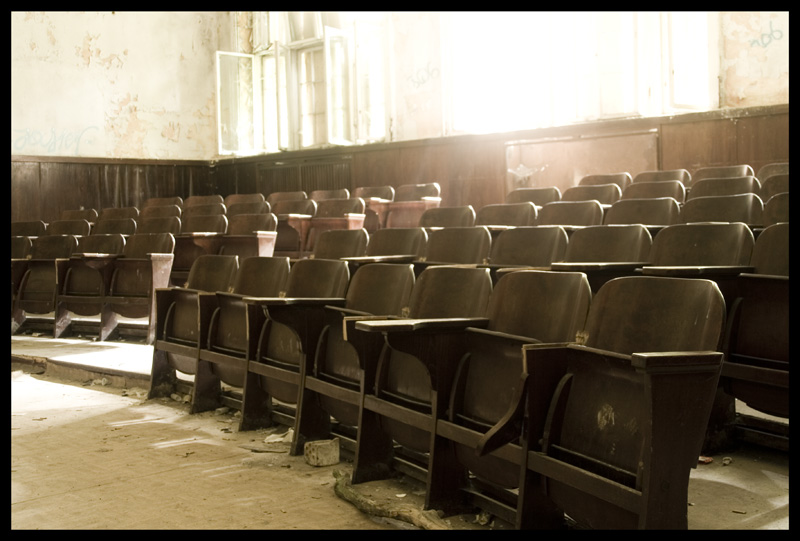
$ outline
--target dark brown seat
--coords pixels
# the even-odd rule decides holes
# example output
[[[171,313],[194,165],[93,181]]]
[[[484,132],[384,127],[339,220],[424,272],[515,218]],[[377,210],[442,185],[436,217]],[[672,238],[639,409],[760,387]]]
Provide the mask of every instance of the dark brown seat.
[[[684,203],[686,196],[686,190],[683,182],[676,180],[661,180],[663,181],[635,182],[628,186],[622,194],[621,199],[648,199],[670,197],[674,199],[679,203]]]
[[[249,359],[242,404],[242,427],[249,429],[268,426],[274,422],[295,427],[297,405],[302,402],[302,378],[307,368],[307,364],[313,361],[317,345],[317,340],[322,327],[325,306],[332,305],[344,306],[350,276],[347,263],[340,260],[304,259],[292,263],[284,297],[245,298],[246,303],[263,312],[263,324],[258,332],[255,350]],[[299,449],[293,448],[291,452],[296,455]]]
[[[181,216],[184,221],[192,217],[214,215],[226,215],[227,209],[223,203],[208,203],[206,204],[197,204],[190,206],[185,206]]]
[[[242,260],[248,257],[271,257],[274,253],[275,245],[277,238],[277,217],[271,213],[265,214],[245,214],[235,215],[230,218],[226,234],[220,240],[220,244],[217,254],[222,255],[237,255]]]
[[[417,276],[425,269],[433,265],[451,264],[477,265],[486,263],[491,251],[491,234],[486,226],[475,226],[473,227],[454,227],[435,230],[430,232],[426,246],[424,257],[414,262],[415,270]]]
[[[723,355],[718,349],[725,319],[725,304],[717,286],[709,280],[633,276],[611,280],[594,296],[579,343],[555,348],[525,346],[525,376],[528,401],[513,402],[508,412],[514,413],[526,404],[523,438],[526,465],[516,515],[518,527],[550,527],[563,521],[565,513],[580,526],[599,529],[686,529],[689,473],[697,464],[718,383]],[[500,436],[518,416],[511,414],[492,428],[478,445],[479,455],[500,449],[511,438]]]
[[[180,218],[182,213],[181,207],[177,205],[162,205],[158,206],[147,206],[142,208],[139,216],[139,220],[143,220],[149,218],[176,217]]]
[[[128,238],[121,257],[113,259],[113,270],[101,317],[100,341],[110,339],[130,330],[138,335],[143,328],[144,342],[151,345],[155,338],[155,290],[168,287],[174,257],[175,239],[171,233],[138,233]],[[121,323],[120,317],[141,321]]]
[[[89,235],[91,230],[91,223],[84,219],[76,219],[74,220],[59,220],[51,222],[47,225],[46,235],[67,235],[82,236]]]
[[[505,203],[533,202],[538,208],[548,203],[561,200],[562,194],[560,190],[554,186],[546,187],[534,187],[520,188],[513,190],[506,195]]]
[[[275,208],[277,202],[287,200],[308,199],[307,193],[304,191],[283,191],[279,192],[274,192],[268,195],[266,199],[270,205],[273,213],[278,213]]]
[[[311,219],[317,214],[317,202],[310,199],[292,199],[280,200],[272,204],[273,213],[277,216],[278,222],[277,229],[276,252],[293,257],[299,257],[302,253],[311,225]]]
[[[308,198],[317,201],[318,203],[324,200],[335,199],[348,199],[350,196],[350,191],[346,188],[341,188],[339,189],[326,189],[314,190],[310,192]]]
[[[213,194],[211,195],[201,195],[191,196],[185,199],[183,205],[184,212],[188,207],[211,205],[224,204],[224,198],[218,194]]]
[[[316,241],[322,233],[333,230],[359,230],[363,228],[365,217],[365,201],[360,198],[348,198],[346,199],[325,199],[318,202],[317,211],[311,219],[307,239],[302,251],[309,252],[314,251]]]
[[[137,221],[132,218],[122,218],[118,219],[104,219],[95,223],[91,230],[91,235],[104,235],[111,234],[132,235],[136,233],[137,229]]]
[[[11,259],[27,259],[30,255],[32,247],[32,237],[24,236],[11,236]]]
[[[265,196],[259,192],[254,193],[236,194],[230,194],[224,198],[223,202],[228,208],[232,205],[242,203],[258,203],[265,202],[266,200]]]
[[[395,196],[395,190],[393,186],[388,185],[384,186],[364,186],[353,189],[352,197],[359,197],[367,201],[373,199],[377,199],[387,201],[393,201]]]
[[[622,190],[618,184],[612,183],[607,184],[591,184],[574,186],[566,189],[562,194],[561,201],[586,201],[595,200],[599,202],[603,205],[610,205],[619,200],[622,196]]]
[[[429,451],[430,461],[426,507],[436,509],[482,507],[514,525],[517,495],[513,491],[519,487],[520,473],[524,463],[521,444],[522,424],[515,424],[505,446],[482,457],[477,456],[475,450],[481,438],[506,415],[517,394],[522,394],[522,349],[528,344],[548,344],[553,348],[574,341],[577,332],[584,328],[592,293],[583,273],[559,273],[524,269],[504,275],[497,283],[490,299],[487,329],[466,328],[438,337],[447,356],[443,363],[437,350],[423,350],[419,357],[425,365],[445,368],[452,362],[449,378],[438,378],[436,395],[447,408],[437,408],[435,437]],[[499,510],[512,507],[507,514]]]
[[[338,259],[358,257],[364,256],[369,242],[369,235],[365,229],[334,229],[322,232],[315,244],[314,250],[312,256],[317,259]]]
[[[391,474],[393,455],[402,456],[410,461],[416,455],[415,463],[422,472],[428,469],[424,454],[428,453],[434,427],[432,421],[444,407],[448,397],[436,395],[437,383],[452,377],[455,364],[437,338],[448,334],[444,329],[455,323],[460,330],[466,325],[487,326],[487,310],[492,287],[488,269],[447,266],[430,267],[419,275],[412,291],[407,312],[403,318],[378,321],[357,321],[352,329],[348,328],[346,340],[357,349],[364,380],[361,389],[359,420],[352,480],[354,484],[385,477]],[[389,338],[395,325],[410,331],[421,325],[426,329],[424,345],[406,348],[402,339],[397,342]],[[440,351],[443,357],[432,366],[426,364],[420,356],[423,351]],[[387,340],[382,347],[369,347],[381,333]],[[401,332],[406,337],[417,333]],[[400,449],[392,450],[398,444]]]
[[[139,208],[130,206],[132,207],[110,207],[101,210],[97,218],[97,221],[125,219],[131,219],[138,220],[140,213]]]
[[[621,193],[628,185],[632,183],[632,176],[627,172],[619,172],[621,173],[599,174],[593,174],[587,175],[581,178],[578,185],[583,186],[600,185],[612,183],[618,185]]]
[[[162,217],[147,217],[140,219],[137,223],[137,232],[150,234],[157,233],[169,233],[173,235],[177,235],[181,233],[182,224],[181,219],[177,216],[166,216]],[[151,207],[154,208],[166,208],[164,207]]]
[[[601,225],[603,222],[604,210],[602,205],[597,201],[559,201],[545,204],[539,211],[537,225],[555,225],[577,227],[593,225]]]
[[[202,310],[213,310],[212,315],[200,314],[200,320],[209,322],[206,341],[199,346],[199,365],[204,365],[198,371],[198,377],[208,379],[198,386],[194,398],[194,411],[200,411],[215,408],[224,404],[242,410],[241,392],[245,386],[248,359],[254,357],[260,330],[264,323],[264,311],[244,302],[244,297],[279,297],[286,289],[290,268],[289,257],[249,257],[242,260],[231,292],[216,292],[216,302],[201,305]],[[221,390],[220,382],[237,389],[233,392]]]
[[[512,271],[516,268],[532,267],[547,271],[554,262],[563,260],[567,249],[569,238],[565,229],[560,226],[532,226],[528,227],[514,227],[501,232],[493,241],[487,266],[492,273],[493,283],[503,274]]]
[[[511,203],[491,204],[481,207],[477,212],[475,219],[475,225],[487,226],[491,228],[504,229],[510,227],[520,227],[533,226],[537,224],[538,214],[538,210],[535,203],[531,202],[521,202],[517,203]]]
[[[403,263],[407,264],[421,259],[424,255],[428,239],[428,234],[424,227],[415,228],[401,228],[379,229],[370,234],[365,255],[360,257],[349,257],[341,258],[348,262],[352,275],[362,265],[374,263]]]
[[[635,175],[632,180],[633,183],[644,182],[653,182],[678,180],[685,185],[689,185],[691,182],[691,176],[688,170],[684,169],[673,169],[675,170],[653,171],[644,171]]]
[[[759,168],[756,177],[763,183],[764,180],[774,175],[781,175],[785,174],[788,175],[789,171],[789,162],[779,162],[769,163]]]
[[[700,180],[708,178],[724,178],[748,176],[755,176],[753,169],[750,165],[744,164],[726,166],[715,166],[703,167],[696,170],[692,176],[691,185]]]
[[[762,215],[761,225],[765,227],[783,222],[789,222],[789,203],[790,199],[788,191],[774,195],[767,200],[764,204]]]
[[[761,190],[759,194],[764,202],[768,201],[770,197],[779,193],[789,192],[789,176],[787,172],[786,174],[779,174],[773,175],[761,181]]]
[[[650,231],[653,236],[664,227],[681,222],[681,207],[678,201],[671,197],[654,198],[621,199],[605,211],[604,220],[604,225],[629,224],[644,224]]]
[[[360,267],[353,275],[345,297],[344,306],[325,306],[323,320],[313,362],[309,364],[302,377],[303,397],[298,408],[293,447],[299,452],[307,441],[331,438],[334,433],[346,448],[355,450],[355,430],[357,426],[363,373],[359,364],[358,352],[345,339],[344,324],[351,325],[359,319],[382,317],[400,317],[407,308],[415,279],[412,265],[378,263]],[[376,336],[372,346],[381,347],[383,343],[382,337]]]
[[[173,287],[156,290],[156,333],[153,352],[149,398],[169,396],[178,390],[177,372],[196,376],[192,386],[192,411],[201,404],[195,400],[196,395],[204,396],[208,390],[198,388],[210,379],[198,370],[209,371],[208,365],[198,366],[198,350],[207,340],[209,321],[200,319],[200,314],[210,319],[212,312],[207,306],[216,302],[216,291],[229,292],[233,285],[239,267],[238,258],[234,256],[204,255],[198,258],[192,267],[185,287]]]
[[[47,225],[44,221],[38,220],[32,221],[21,221],[11,222],[11,236],[18,236],[33,237],[42,236],[46,234]]]
[[[271,213],[265,214],[242,214],[231,217],[228,222],[228,227],[226,233],[229,235],[245,235],[252,234],[257,231],[276,231],[277,225],[277,217]]]
[[[231,204],[226,206],[226,216],[230,219],[235,216],[242,214],[266,214],[270,213],[271,209],[270,205],[265,201],[256,201],[254,202],[240,202]]]
[[[113,269],[113,261],[123,253],[126,242],[123,234],[95,234],[79,238],[79,245],[66,264],[63,281],[58,284],[56,302],[53,336],[59,338],[74,335],[87,330],[92,335],[100,335],[98,322],[86,323],[79,323],[73,319],[72,314],[85,317],[101,315],[106,296],[109,290]]]
[[[178,208],[183,208],[184,204],[184,200],[179,196],[167,196],[163,197],[153,197],[146,199],[142,206],[145,208],[161,206],[170,206],[174,205],[180,207]]]
[[[381,228],[381,217],[378,212],[386,208],[386,204],[394,200],[395,194],[395,190],[393,186],[388,185],[384,186],[369,186],[359,187],[353,190],[352,196],[364,199],[366,207],[364,228],[371,234]],[[377,211],[374,207],[373,206],[377,207]]]
[[[471,227],[475,225],[476,215],[475,211],[471,205],[454,207],[438,207],[425,210],[420,217],[418,226],[428,229],[446,227]]]
[[[710,196],[718,196],[750,193],[759,194],[761,189],[760,183],[756,177],[752,176],[745,176],[741,177],[706,178],[694,181],[686,196],[687,201],[697,197]]]
[[[12,260],[12,294],[16,289],[16,295],[12,300],[12,334],[25,331],[31,327],[38,327],[41,322],[48,333],[52,332],[53,319],[43,318],[44,322],[30,320],[29,314],[44,316],[55,311],[58,284],[62,283],[69,257],[78,248],[78,237],[71,235],[47,235],[38,237],[32,243],[31,258],[23,260]]]
[[[716,196],[705,196],[688,199],[684,204],[681,210],[681,222],[686,223],[716,221],[721,222],[741,222],[751,225],[762,225],[763,201],[754,193]]]
[[[228,223],[227,217],[223,214],[187,216],[185,212],[182,221],[181,234],[175,236],[175,243],[174,260],[172,268],[171,284],[175,286],[183,286],[194,263],[200,255],[218,255],[223,238],[227,231]]]
[[[382,203],[378,206],[374,205],[372,207],[379,215],[382,227],[417,227],[422,214],[427,210],[441,206],[441,187],[437,182],[430,183],[401,185],[396,188],[394,201]]]
[[[94,209],[77,209],[75,210],[66,210],[62,212],[60,216],[60,220],[86,220],[91,223],[94,223],[98,218],[98,212]]]

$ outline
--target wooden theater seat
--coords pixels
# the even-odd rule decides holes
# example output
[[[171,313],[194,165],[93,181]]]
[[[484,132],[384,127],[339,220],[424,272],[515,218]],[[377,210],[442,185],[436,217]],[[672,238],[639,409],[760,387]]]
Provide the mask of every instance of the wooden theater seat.
[[[471,205],[454,207],[442,207],[430,208],[424,211],[420,217],[418,226],[425,228],[429,231],[435,228],[450,227],[471,227],[475,225],[476,215],[475,211]]]

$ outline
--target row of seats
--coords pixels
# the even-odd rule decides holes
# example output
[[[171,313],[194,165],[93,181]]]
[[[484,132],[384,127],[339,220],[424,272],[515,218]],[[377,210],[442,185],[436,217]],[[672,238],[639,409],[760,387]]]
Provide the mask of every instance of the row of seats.
[[[399,464],[417,468],[427,483],[426,506],[454,510],[465,505],[483,506],[520,527],[548,527],[563,521],[564,514],[590,527],[686,528],[687,479],[700,451],[722,367],[735,359],[723,292],[712,279],[635,275],[613,279],[593,292],[585,272],[517,269],[493,281],[489,268],[478,265],[428,265],[419,273],[408,262],[361,264],[352,274],[346,261],[317,259],[253,258],[242,260],[198,258],[186,287],[158,291],[157,337],[154,349],[151,397],[169,394],[180,384],[176,372],[193,375],[192,411],[198,412],[227,403],[242,408],[241,428],[247,430],[279,421],[294,426],[293,454],[301,453],[304,442],[349,433],[355,455],[354,484],[388,475]],[[765,252],[776,231],[786,234],[774,253],[788,255],[788,234],[784,225],[765,230],[757,239]],[[502,232],[560,230],[566,243],[587,227],[568,237],[562,228],[515,228]],[[667,228],[661,231],[699,231],[701,223]],[[453,228],[430,231],[430,240],[443,233],[486,228]],[[754,324],[753,317],[736,316],[740,329]],[[226,393],[223,384],[240,392]],[[747,302],[737,295],[737,307]]]

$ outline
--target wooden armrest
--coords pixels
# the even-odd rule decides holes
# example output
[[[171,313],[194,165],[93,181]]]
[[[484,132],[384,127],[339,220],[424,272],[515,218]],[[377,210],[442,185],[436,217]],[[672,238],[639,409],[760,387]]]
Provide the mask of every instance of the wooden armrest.
[[[437,331],[469,328],[488,325],[488,318],[430,318],[428,319],[406,319],[367,321],[362,320],[356,323],[355,329],[368,332],[399,332],[422,331]]]
[[[645,275],[670,276],[704,276],[723,275],[730,276],[745,273],[751,273],[755,269],[750,266],[655,266],[651,265],[642,267],[642,273]]]
[[[586,272],[606,270],[610,271],[629,270],[645,267],[649,262],[553,262],[550,267],[551,270],[579,272]]]
[[[337,305],[344,305],[346,299],[342,298],[331,298],[277,297],[244,297],[244,302],[259,306],[277,306],[300,305],[314,306]]]

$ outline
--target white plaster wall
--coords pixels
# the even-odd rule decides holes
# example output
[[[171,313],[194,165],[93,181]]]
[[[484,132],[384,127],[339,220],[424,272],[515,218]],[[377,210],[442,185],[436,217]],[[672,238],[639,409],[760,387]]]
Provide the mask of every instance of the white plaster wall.
[[[208,159],[217,155],[216,128],[215,51],[228,45],[232,26],[229,12],[12,12],[11,17],[11,136],[12,154],[28,155],[152,159]]]

